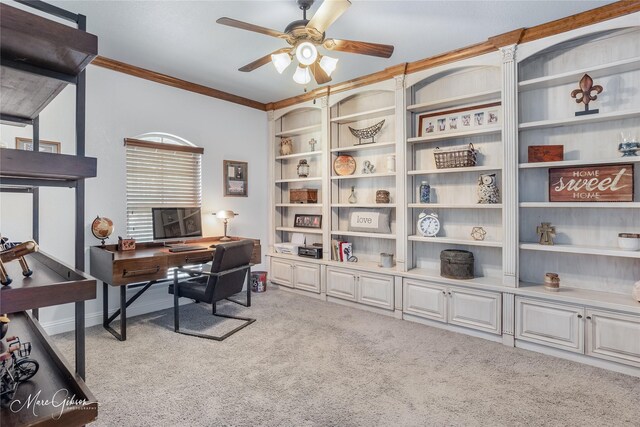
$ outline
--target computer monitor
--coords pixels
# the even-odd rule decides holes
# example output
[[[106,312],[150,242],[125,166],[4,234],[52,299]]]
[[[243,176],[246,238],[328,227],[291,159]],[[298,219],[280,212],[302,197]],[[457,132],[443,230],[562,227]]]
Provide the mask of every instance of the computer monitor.
[[[181,239],[186,238],[202,237],[201,207],[183,207],[171,208],[163,207],[161,208],[152,208],[153,230],[153,240]]]

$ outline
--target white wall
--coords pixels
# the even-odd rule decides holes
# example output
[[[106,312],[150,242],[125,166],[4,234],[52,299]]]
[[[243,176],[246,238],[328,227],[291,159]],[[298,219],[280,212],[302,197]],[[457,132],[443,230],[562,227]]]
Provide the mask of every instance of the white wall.
[[[86,270],[89,271],[88,247],[100,243],[90,234],[89,226],[97,214],[113,219],[116,228],[110,242],[114,243],[126,228],[126,175],[124,138],[151,132],[164,132],[182,137],[204,148],[202,167],[203,225],[205,236],[222,235],[222,224],[210,214],[221,209],[231,209],[241,214],[229,223],[229,234],[258,238],[265,244],[267,239],[267,116],[264,112],[140,79],[90,65],[87,72],[86,155],[98,158],[98,177],[86,181],[86,199],[85,236]],[[41,188],[40,245],[42,250],[72,266],[74,259],[74,191],[70,189]],[[40,115],[40,139],[61,141],[63,153],[75,153],[74,119],[75,87],[67,87]],[[0,193],[0,232],[14,240],[29,239],[31,232],[31,199],[29,195]],[[249,162],[248,198],[223,197],[222,159]],[[128,309],[129,316],[171,307],[172,302],[164,285],[156,285]],[[48,332],[55,333],[73,329],[73,305],[41,309],[41,320]],[[31,127],[21,128],[2,125],[0,129],[0,140],[4,146],[14,147],[16,136],[31,137]],[[87,302],[87,325],[100,324],[102,314],[102,290],[98,284],[98,299]],[[118,307],[117,288],[111,288],[110,311]]]

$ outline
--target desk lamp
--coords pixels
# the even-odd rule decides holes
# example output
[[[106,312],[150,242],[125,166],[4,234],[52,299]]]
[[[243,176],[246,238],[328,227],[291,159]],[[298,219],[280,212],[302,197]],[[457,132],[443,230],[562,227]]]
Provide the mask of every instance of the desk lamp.
[[[224,236],[219,240],[222,241],[229,241],[233,240],[231,238],[227,236],[227,230],[228,220],[233,218],[239,214],[237,213],[236,213],[231,210],[220,210],[215,214],[218,219],[222,219],[224,224]]]

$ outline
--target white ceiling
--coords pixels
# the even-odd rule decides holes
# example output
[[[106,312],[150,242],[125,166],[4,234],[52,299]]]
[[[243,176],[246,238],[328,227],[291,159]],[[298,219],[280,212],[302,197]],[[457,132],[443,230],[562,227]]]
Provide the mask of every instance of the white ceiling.
[[[289,22],[303,18],[295,0],[229,1],[214,0],[206,1],[102,1],[98,0],[66,1],[56,0],[51,3],[87,16],[88,30],[98,36],[100,55],[263,102],[275,101],[303,93],[303,88],[292,81],[293,66],[280,76],[270,63],[250,73],[238,72],[238,68],[287,44],[283,40],[216,24],[216,19],[225,16],[281,31]],[[528,0],[498,1],[402,1],[352,0],[352,6],[327,30],[327,37],[375,42],[395,45],[395,52],[389,60],[353,54],[331,53],[340,59],[332,81],[340,82],[377,71],[396,64],[413,61],[483,41],[492,36],[522,27],[530,27],[607,4],[613,1],[532,1]],[[309,18],[322,1],[317,0],[310,13]],[[317,86],[310,84],[309,90]]]

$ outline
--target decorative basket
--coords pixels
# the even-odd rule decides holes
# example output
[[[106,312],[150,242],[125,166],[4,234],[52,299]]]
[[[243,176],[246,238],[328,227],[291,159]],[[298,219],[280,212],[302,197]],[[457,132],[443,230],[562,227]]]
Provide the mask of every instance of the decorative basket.
[[[446,149],[440,149],[438,146],[434,151],[434,156],[437,169],[465,167],[471,167],[476,165],[476,161],[477,153],[472,144],[471,143],[467,146],[459,146]]]

